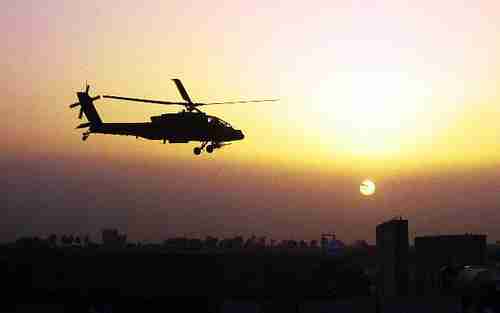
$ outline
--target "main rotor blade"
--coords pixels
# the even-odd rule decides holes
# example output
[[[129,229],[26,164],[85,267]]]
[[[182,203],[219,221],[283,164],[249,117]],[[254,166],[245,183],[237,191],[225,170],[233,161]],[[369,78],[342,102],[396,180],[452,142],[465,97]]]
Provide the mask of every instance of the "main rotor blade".
[[[177,88],[183,99],[187,102],[191,104],[193,103],[189,96],[180,79],[172,79],[176,85]]]
[[[102,98],[106,98],[113,99],[130,101],[147,103],[151,103],[167,105],[182,105],[187,106],[191,105],[189,103],[181,102],[175,102],[156,100],[146,99],[136,98],[126,97],[107,95],[103,95]]]
[[[265,102],[272,102],[279,101],[279,99],[264,99],[262,100],[248,100],[236,101],[218,102],[203,103],[195,104],[196,106],[203,105],[207,105],[224,104],[231,104],[242,103],[246,103]]]

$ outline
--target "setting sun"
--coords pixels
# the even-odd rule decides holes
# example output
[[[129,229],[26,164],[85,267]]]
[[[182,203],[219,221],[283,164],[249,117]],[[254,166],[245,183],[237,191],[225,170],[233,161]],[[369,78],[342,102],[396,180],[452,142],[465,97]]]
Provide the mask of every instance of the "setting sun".
[[[359,188],[362,195],[369,196],[374,194],[376,189],[376,186],[374,182],[370,180],[366,179],[361,184]]]
[[[335,132],[337,140],[342,142],[342,146],[346,151],[356,155],[389,155],[399,152],[402,143],[432,130],[425,124],[419,123],[419,121],[431,119],[432,110],[430,98],[431,86],[421,82],[416,78],[410,78],[407,73],[399,71],[390,72],[376,71],[356,71],[345,73],[337,73],[329,80],[319,85],[317,99],[318,107],[324,118],[324,123],[321,127]]]

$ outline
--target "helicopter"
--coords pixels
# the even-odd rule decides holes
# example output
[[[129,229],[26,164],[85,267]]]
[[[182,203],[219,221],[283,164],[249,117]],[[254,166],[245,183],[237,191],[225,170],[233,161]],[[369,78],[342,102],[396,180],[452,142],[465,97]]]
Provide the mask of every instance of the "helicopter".
[[[77,92],[78,102],[71,104],[70,108],[80,107],[79,120],[84,114],[88,121],[77,126],[76,129],[89,128],[82,135],[82,140],[86,141],[91,134],[105,134],[141,137],[150,140],[160,140],[164,143],[187,143],[191,141],[198,141],[202,144],[193,149],[194,155],[199,155],[205,150],[209,153],[231,143],[246,138],[241,130],[236,129],[227,122],[218,117],[206,114],[199,109],[200,106],[223,104],[278,101],[278,99],[235,101],[201,103],[192,101],[180,79],[173,80],[184,102],[176,102],[107,95],[91,97],[89,93],[90,85],[86,85],[85,91]],[[104,123],[94,105],[94,101],[102,98],[165,105],[172,105],[185,106],[182,111],[175,113],[167,113],[150,117],[151,122],[121,123]]]

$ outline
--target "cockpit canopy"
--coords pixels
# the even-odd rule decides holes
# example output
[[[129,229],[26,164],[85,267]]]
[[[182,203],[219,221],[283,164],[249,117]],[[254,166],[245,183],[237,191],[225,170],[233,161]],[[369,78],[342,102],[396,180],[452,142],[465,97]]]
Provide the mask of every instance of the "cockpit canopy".
[[[213,116],[207,115],[208,123],[214,123],[222,125],[222,126],[232,128],[232,126],[227,122],[217,117]]]

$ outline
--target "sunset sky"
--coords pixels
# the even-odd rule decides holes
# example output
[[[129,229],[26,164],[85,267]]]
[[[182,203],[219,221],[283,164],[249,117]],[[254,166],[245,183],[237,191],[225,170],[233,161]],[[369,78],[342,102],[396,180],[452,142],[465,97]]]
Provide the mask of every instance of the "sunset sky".
[[[117,227],[133,240],[160,240],[174,235],[200,236],[266,235],[278,239],[318,239],[322,232],[334,232],[346,242],[362,238],[373,242],[376,224],[398,215],[409,219],[411,235],[476,232],[487,233],[489,241],[500,240],[500,15],[500,4],[494,1],[278,1],[57,1],[17,1],[0,3],[0,62],[3,97],[0,107],[0,121],[5,130],[0,139],[4,151],[0,154],[1,186],[4,210],[0,214],[0,242],[22,235],[46,235],[52,232],[97,235],[102,227]],[[68,109],[87,80],[92,87],[91,94],[111,94],[176,101],[181,99],[170,78],[180,78],[194,101],[225,101],[241,99],[279,98],[280,102],[207,106],[206,112],[220,117],[245,133],[245,139],[210,155],[193,156],[192,149],[197,143],[167,145],[132,137],[97,135],[82,143],[76,110]],[[147,121],[150,116],[181,108],[102,100],[95,102],[104,122]],[[368,198],[359,194],[359,184],[368,177],[377,184],[377,192]]]

